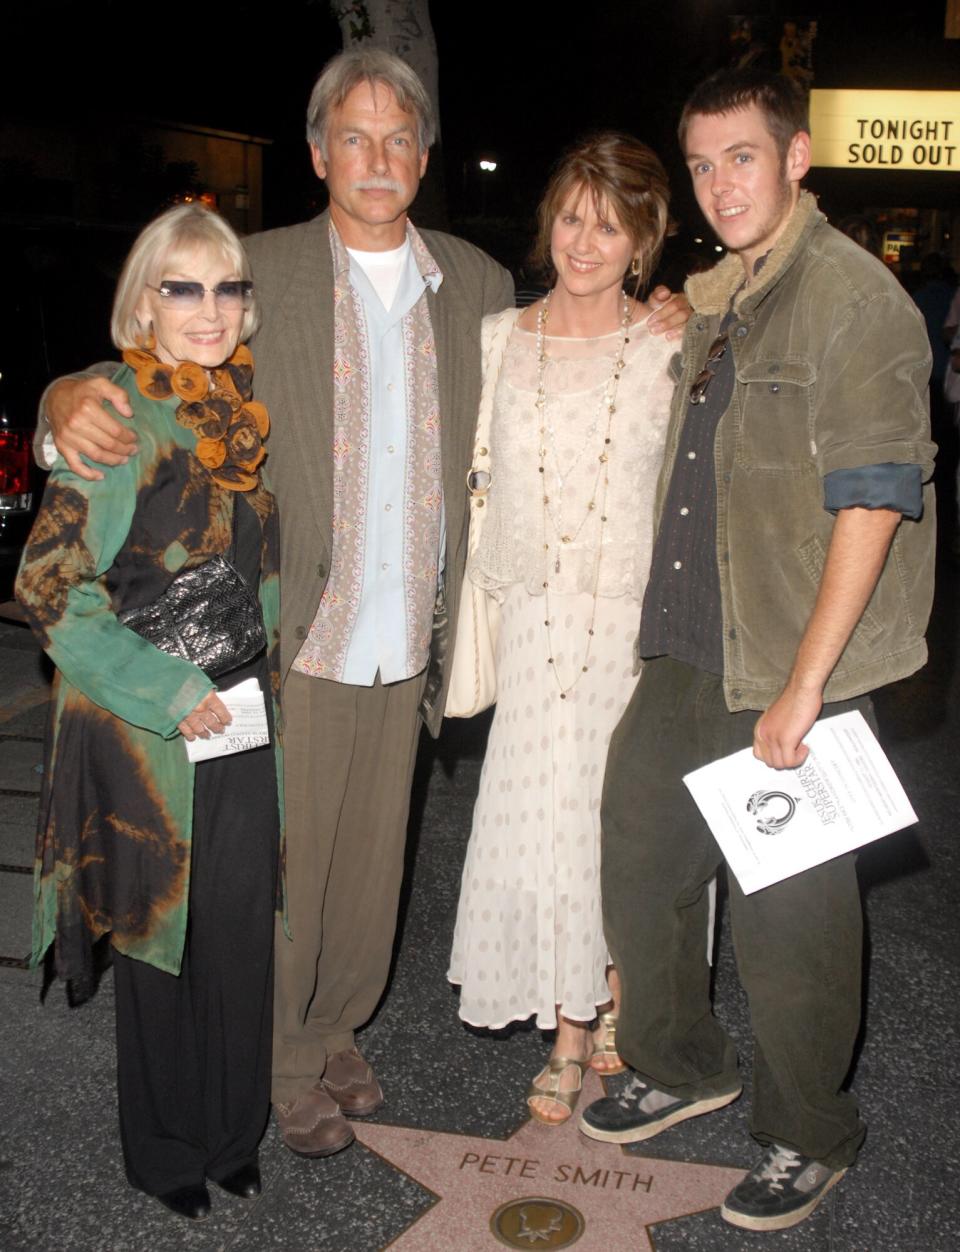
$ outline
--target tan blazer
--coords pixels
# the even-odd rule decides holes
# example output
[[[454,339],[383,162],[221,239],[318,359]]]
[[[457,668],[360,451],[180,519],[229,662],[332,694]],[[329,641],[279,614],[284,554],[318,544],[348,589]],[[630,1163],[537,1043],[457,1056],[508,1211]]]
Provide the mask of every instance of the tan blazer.
[[[264,324],[251,344],[256,359],[255,395],[268,406],[272,423],[265,480],[278,499],[281,524],[281,674],[285,678],[315,616],[331,563],[333,502],[333,276],[327,212],[306,224],[267,232],[246,240]],[[445,665],[450,621],[455,623],[466,554],[468,502],[465,481],[470,466],[480,391],[480,324],[483,316],[512,304],[513,284],[508,272],[472,244],[442,233],[422,231],[425,243],[444,275],[438,293],[427,292],[438,357],[446,544],[443,596],[438,597],[427,685],[420,713],[433,735],[438,734],[445,700]]]

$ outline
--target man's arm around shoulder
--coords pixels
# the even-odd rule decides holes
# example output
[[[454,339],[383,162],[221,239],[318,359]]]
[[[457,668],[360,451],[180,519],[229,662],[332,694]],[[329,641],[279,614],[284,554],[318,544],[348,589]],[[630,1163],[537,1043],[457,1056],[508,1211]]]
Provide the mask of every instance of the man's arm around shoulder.
[[[134,431],[117,420],[104,406],[107,402],[122,416],[131,417],[132,412],[126,392],[110,380],[117,369],[117,363],[102,362],[84,373],[60,378],[51,383],[41,398],[34,447],[35,457],[40,465],[48,466],[46,450],[49,437],[70,468],[80,478],[92,481],[103,479],[102,473],[85,462],[83,457],[100,464],[113,466],[125,463],[138,449]]]

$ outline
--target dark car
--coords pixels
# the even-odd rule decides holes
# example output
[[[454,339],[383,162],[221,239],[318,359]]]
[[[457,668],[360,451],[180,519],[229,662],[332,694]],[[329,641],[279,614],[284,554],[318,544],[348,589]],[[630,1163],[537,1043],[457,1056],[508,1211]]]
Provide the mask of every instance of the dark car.
[[[33,464],[32,443],[39,398],[50,378],[117,355],[109,342],[108,329],[112,292],[133,232],[60,223],[37,224],[0,222],[0,270],[5,278],[0,293],[0,600],[9,599],[22,549],[39,506],[46,474]]]

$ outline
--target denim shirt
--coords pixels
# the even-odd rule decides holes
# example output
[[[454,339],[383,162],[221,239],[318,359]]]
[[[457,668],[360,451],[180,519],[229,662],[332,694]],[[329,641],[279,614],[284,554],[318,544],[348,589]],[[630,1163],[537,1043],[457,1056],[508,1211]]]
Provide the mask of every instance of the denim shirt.
[[[922,319],[897,282],[878,261],[829,226],[810,195],[805,192],[759,279],[736,299],[730,342],[736,368],[734,395],[716,433],[717,549],[723,620],[724,688],[729,710],[764,709],[781,693],[814,606],[835,518],[825,507],[824,482],[832,472],[884,465],[918,465],[924,482],[922,516],[900,524],[873,596],[825,688],[824,701],[846,700],[916,671],[926,660],[925,630],[933,595],[935,520],[931,478],[935,448],[930,441],[927,390],[931,358]],[[687,327],[656,506],[658,526],[681,435],[690,389],[743,272],[739,258],[730,255],[710,272],[690,279],[686,291],[695,311]]]

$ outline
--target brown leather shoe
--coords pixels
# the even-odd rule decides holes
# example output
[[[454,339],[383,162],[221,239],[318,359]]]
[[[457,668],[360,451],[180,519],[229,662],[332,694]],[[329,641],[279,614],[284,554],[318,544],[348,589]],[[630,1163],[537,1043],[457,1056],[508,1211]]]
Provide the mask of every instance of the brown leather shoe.
[[[369,1065],[355,1047],[329,1055],[321,1084],[337,1102],[345,1116],[362,1118],[371,1115],[385,1102],[383,1092]]]
[[[335,1101],[319,1081],[314,1087],[288,1103],[274,1105],[278,1124],[284,1144],[297,1154],[313,1158],[332,1155],[349,1146],[355,1139],[354,1131],[349,1125]]]

